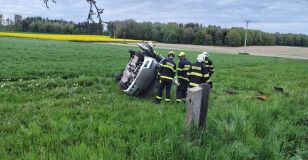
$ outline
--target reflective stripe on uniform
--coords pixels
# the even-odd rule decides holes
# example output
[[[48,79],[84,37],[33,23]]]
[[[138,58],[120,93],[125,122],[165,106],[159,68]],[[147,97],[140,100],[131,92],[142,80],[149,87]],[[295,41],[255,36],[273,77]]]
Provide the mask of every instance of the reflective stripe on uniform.
[[[161,100],[162,98],[163,97],[156,96],[157,99]]]
[[[206,67],[210,67],[210,65],[205,65]]]
[[[210,65],[210,67],[215,67],[212,65]]]
[[[181,102],[183,100],[181,99],[176,99],[177,102]]]
[[[177,76],[178,79],[182,79],[188,81],[189,81],[189,79],[181,76]]]
[[[187,74],[189,75],[198,76],[199,77],[203,77],[201,73],[194,72],[191,72]]]
[[[174,72],[175,72],[174,68],[168,65],[165,65],[161,64],[162,67],[165,67],[170,69]]]
[[[188,71],[190,69],[188,68],[182,68],[184,69],[178,68],[179,71]]]
[[[192,69],[199,70],[201,70],[201,67],[193,66],[192,65]]]
[[[173,67],[174,67],[174,64],[170,63],[171,62],[166,62],[167,65]]]
[[[200,85],[195,83],[190,82],[190,84],[188,85],[196,87]]]
[[[209,74],[205,74],[204,77],[207,78],[209,77]]]
[[[164,76],[160,76],[160,78],[164,79],[173,80],[173,78],[172,77]]]
[[[205,82],[207,83],[211,82],[211,79],[210,79]]]
[[[170,102],[172,100],[170,99],[165,99],[165,101]]]

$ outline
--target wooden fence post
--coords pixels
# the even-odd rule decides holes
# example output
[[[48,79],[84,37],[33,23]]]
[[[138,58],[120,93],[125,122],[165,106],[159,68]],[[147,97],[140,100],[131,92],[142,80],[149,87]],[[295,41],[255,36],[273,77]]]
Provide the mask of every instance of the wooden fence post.
[[[201,128],[205,128],[206,126],[206,121],[208,109],[208,106],[210,87],[211,89],[210,85],[204,83],[197,87],[191,88],[188,90],[187,103],[186,113],[185,126],[188,127],[192,126]]]

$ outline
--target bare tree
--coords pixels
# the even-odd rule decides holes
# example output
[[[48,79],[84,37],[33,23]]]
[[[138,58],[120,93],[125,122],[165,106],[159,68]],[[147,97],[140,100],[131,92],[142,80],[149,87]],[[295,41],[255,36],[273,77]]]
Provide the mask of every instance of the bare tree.
[[[96,3],[96,0],[86,0],[87,2],[90,6],[88,15],[87,19],[88,23],[95,23],[93,16],[97,15],[96,16],[97,20],[98,18],[98,23],[102,25],[104,22],[102,20],[102,15],[104,11],[104,9],[99,8]],[[49,8],[49,3],[53,3],[56,4],[56,0],[40,0],[43,1],[46,7]]]
[[[56,3],[56,1],[54,0],[43,0],[43,1],[47,8],[49,8],[49,2]]]

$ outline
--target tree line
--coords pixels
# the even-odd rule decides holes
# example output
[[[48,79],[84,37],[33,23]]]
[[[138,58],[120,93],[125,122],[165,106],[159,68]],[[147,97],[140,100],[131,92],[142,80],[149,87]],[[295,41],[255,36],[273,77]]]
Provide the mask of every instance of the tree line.
[[[14,20],[10,20],[6,19],[6,24],[0,26],[0,30],[28,32],[47,33],[72,34],[103,34],[118,38],[124,38],[144,40],[150,40],[159,42],[204,45],[227,46],[233,46],[235,47],[244,45],[245,29],[237,27],[229,28],[224,28],[214,25],[205,26],[197,23],[176,23],[172,22],[168,23],[136,22],[135,20],[113,21],[107,22],[107,26],[104,31],[102,24],[85,22],[76,23],[63,20],[51,20],[47,18],[37,17],[28,17],[23,19],[20,15],[15,15]],[[294,34],[270,33],[248,29],[247,45],[273,45],[296,46],[308,46],[308,36],[303,34]]]
[[[143,22],[139,23],[133,20],[127,20],[123,21],[119,21],[109,22],[108,29],[108,34],[116,37],[136,39],[145,40],[151,40],[160,42],[189,44],[204,45],[227,46],[233,46],[235,47],[244,45],[245,37],[245,29],[237,27],[229,28],[223,28],[219,26],[213,25],[205,26],[201,24],[195,23],[185,23],[187,24],[170,22],[171,23],[161,23]],[[257,30],[253,30],[249,29],[247,32],[247,45],[273,45],[296,46],[308,46],[308,36],[303,34],[294,34],[268,33]]]
[[[20,15],[15,15],[13,20],[12,18],[12,20],[8,18],[3,21],[0,25],[0,29],[3,31],[12,31],[25,32],[46,33],[68,34],[103,34],[102,25],[97,23],[93,23],[85,22],[75,23],[71,21],[59,20],[51,20],[47,18],[37,17],[27,17],[23,19]]]

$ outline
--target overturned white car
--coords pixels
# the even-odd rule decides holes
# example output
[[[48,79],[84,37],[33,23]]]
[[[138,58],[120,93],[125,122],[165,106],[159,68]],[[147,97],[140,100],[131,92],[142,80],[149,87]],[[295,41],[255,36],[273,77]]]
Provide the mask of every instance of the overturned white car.
[[[155,92],[155,90],[157,82],[157,75],[158,69],[160,65],[159,64],[163,58],[163,57],[156,54],[152,45],[148,43],[138,43],[139,48],[140,46],[140,50],[141,51],[137,52],[133,50],[129,50],[130,55],[130,59],[123,73],[117,75],[116,79],[118,80],[118,84],[120,87],[126,94],[136,96],[145,96]]]

